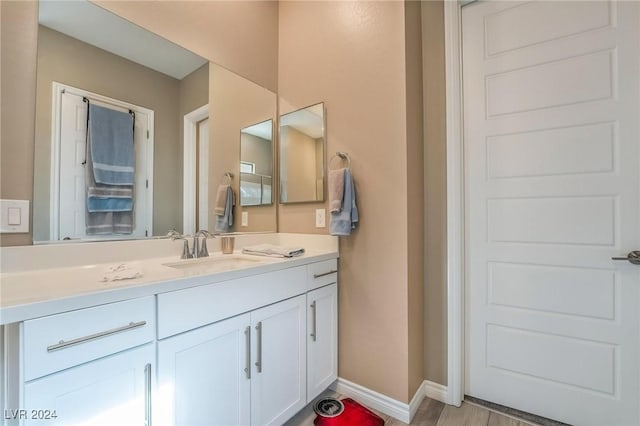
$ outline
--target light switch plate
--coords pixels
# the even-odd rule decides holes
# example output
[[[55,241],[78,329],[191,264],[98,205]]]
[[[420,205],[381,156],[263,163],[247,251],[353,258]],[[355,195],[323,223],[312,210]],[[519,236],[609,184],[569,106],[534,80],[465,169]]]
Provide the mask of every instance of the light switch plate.
[[[315,226],[318,228],[322,228],[326,226],[326,222],[325,209],[316,209],[315,214]]]
[[[249,219],[248,216],[248,212],[244,211],[243,210],[241,217],[241,226],[246,227],[248,226]]]
[[[0,201],[0,233],[25,233],[29,232],[29,208],[30,204],[29,200],[12,200],[4,199]]]

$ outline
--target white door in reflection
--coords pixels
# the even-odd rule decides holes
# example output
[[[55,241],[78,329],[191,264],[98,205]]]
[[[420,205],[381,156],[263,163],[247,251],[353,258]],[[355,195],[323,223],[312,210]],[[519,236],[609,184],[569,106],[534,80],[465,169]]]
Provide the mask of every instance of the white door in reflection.
[[[86,204],[85,173],[87,118],[87,103],[83,101],[83,97],[88,98],[90,102],[116,110],[131,110],[135,112],[134,140],[136,156],[135,170],[133,233],[129,235],[136,238],[150,236],[152,228],[153,190],[153,111],[74,88],[55,85],[53,91],[59,91],[58,100],[54,102],[52,118],[58,131],[54,131],[52,172],[51,227],[51,240],[87,238],[85,226]],[[109,235],[99,235],[101,239],[109,238]],[[123,235],[113,235],[115,239]]]

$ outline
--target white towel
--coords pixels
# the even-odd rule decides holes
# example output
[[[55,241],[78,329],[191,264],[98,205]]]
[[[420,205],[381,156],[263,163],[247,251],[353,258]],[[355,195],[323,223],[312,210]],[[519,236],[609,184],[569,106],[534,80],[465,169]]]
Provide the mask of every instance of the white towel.
[[[230,185],[226,184],[220,184],[218,187],[215,204],[214,211],[217,216],[224,216],[227,199],[227,191]]]
[[[329,199],[329,210],[331,213],[336,212],[340,212],[342,208],[343,197],[344,191],[344,182],[345,170],[343,167],[342,169],[330,170],[329,173],[328,185]]]
[[[293,257],[302,255],[305,251],[305,249],[301,247],[285,247],[269,244],[259,244],[257,245],[244,247],[242,250],[243,253],[252,255],[256,255],[272,257]]]
[[[138,264],[134,263],[121,263],[108,266],[105,270],[101,282],[108,282],[117,281],[140,278],[143,276],[142,270]]]

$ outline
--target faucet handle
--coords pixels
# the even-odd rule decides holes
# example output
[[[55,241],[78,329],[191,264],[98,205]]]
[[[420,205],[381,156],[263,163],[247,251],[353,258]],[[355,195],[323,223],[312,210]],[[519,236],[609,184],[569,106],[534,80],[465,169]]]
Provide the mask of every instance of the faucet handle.
[[[181,234],[174,229],[172,229],[168,231],[167,236],[173,240],[180,239],[184,238],[183,237]]]
[[[182,259],[189,259],[193,257],[193,256],[190,251],[189,248],[188,240],[186,238],[182,238],[184,241],[183,248],[183,252],[181,258]]]
[[[205,238],[202,239],[202,244],[199,251],[199,257],[208,257],[209,255],[207,246],[206,242],[207,238],[214,238],[214,235],[209,232],[210,231],[204,230],[200,230],[196,233],[196,237],[201,235]]]

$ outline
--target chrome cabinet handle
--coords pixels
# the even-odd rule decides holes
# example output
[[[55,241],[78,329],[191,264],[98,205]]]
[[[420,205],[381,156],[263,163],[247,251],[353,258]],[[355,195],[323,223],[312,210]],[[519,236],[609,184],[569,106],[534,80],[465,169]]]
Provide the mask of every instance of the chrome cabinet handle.
[[[628,261],[633,264],[638,265],[640,265],[640,250],[635,250],[637,251],[632,251],[628,253],[626,257],[612,257],[612,260],[624,260]]]
[[[310,306],[313,311],[312,330],[312,331],[310,335],[314,343],[317,339],[316,335],[317,331],[316,326],[317,328],[317,320],[316,316],[317,312],[316,301],[315,302],[314,300]]]
[[[88,342],[119,333],[141,327],[146,325],[146,321],[141,321],[139,322],[131,322],[127,325],[100,332],[86,336],[74,339],[68,341],[60,340],[59,343],[52,345],[47,347],[47,352],[52,352],[80,344]]]
[[[333,274],[339,272],[336,270],[332,270],[324,273],[316,274],[313,275],[314,279],[316,279],[325,276]]]
[[[251,334],[250,336],[251,331],[251,327],[247,326],[245,330],[246,342],[247,346],[246,353],[246,366],[244,370],[246,374],[247,379],[251,379]]]
[[[260,373],[262,372],[262,322],[258,322],[256,326],[257,334],[258,338],[257,343],[257,362],[256,360],[255,365],[257,368],[257,372]]]
[[[151,426],[152,412],[151,391],[152,393],[151,374],[151,365],[149,362],[145,367],[145,426]]]

